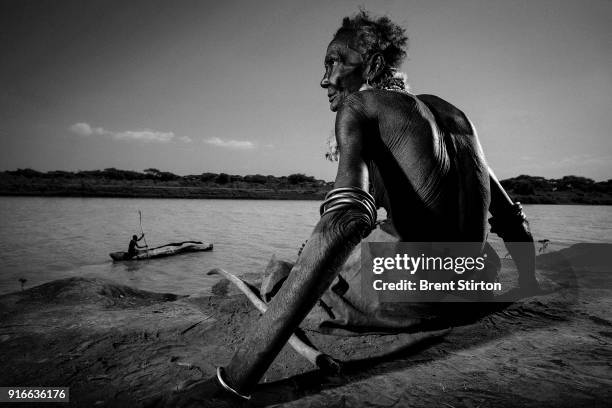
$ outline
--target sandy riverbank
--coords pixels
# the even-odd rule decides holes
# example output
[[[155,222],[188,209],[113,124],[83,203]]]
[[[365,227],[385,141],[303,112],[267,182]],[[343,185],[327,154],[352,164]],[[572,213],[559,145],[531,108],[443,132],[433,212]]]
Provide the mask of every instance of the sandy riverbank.
[[[273,364],[253,398],[252,406],[322,407],[399,406],[501,407],[520,406],[605,406],[612,396],[612,322],[609,315],[612,305],[612,266],[609,261],[612,244],[580,244],[559,252],[538,257],[538,277],[550,293],[521,300],[475,321],[454,328],[446,334],[426,333],[340,337],[309,332],[312,341],[325,352],[346,362],[343,375],[331,378],[323,376],[287,347]],[[168,393],[183,381],[212,376],[216,366],[227,363],[245,330],[259,315],[246,299],[220,282],[208,296],[185,297],[141,291],[104,280],[73,278],[53,282],[0,297],[1,386],[24,385],[70,386],[71,406],[141,406],[154,397]],[[503,268],[501,279],[508,278],[509,269]]]

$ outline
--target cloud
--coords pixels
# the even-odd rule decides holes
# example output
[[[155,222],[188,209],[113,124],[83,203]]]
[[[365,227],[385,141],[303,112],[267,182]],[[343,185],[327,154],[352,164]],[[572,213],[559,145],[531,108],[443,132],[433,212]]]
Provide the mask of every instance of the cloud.
[[[76,123],[71,126],[70,129],[73,133],[83,136],[102,135],[107,132],[102,128],[92,128],[88,123],[79,122],[81,123]]]
[[[172,132],[163,132],[149,129],[137,130],[132,130],[117,132],[107,130],[101,127],[91,127],[88,123],[80,122],[72,125],[69,129],[74,133],[80,136],[86,137],[93,136],[105,136],[113,138],[117,140],[131,140],[147,142],[151,142],[166,143],[174,140],[176,135]],[[182,136],[175,139],[189,144],[192,140],[187,136]]]
[[[168,142],[172,140],[175,136],[173,132],[162,132],[151,130],[146,129],[144,130],[133,131],[115,132],[117,133],[109,132],[113,137],[117,139],[124,140],[138,140],[148,142]]]
[[[204,140],[205,143],[220,147],[235,149],[251,149],[255,147],[254,143],[250,141],[227,140],[223,140],[217,137]]]

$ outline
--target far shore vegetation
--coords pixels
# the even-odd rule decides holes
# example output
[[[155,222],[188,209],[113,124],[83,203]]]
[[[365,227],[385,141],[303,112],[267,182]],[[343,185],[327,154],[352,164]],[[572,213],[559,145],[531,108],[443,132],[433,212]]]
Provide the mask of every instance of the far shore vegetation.
[[[223,173],[206,173],[182,176],[152,168],[139,172],[109,168],[101,170],[80,171],[76,172],[60,171],[41,172],[31,169],[22,169],[0,172],[0,195],[41,196],[175,198],[263,199],[289,199],[322,200],[327,191],[333,188],[333,183],[299,173],[286,176],[263,175],[259,174],[242,176]],[[522,175],[500,181],[513,199],[525,204],[589,204],[612,205],[612,179],[600,182],[577,176],[568,176],[558,179]]]

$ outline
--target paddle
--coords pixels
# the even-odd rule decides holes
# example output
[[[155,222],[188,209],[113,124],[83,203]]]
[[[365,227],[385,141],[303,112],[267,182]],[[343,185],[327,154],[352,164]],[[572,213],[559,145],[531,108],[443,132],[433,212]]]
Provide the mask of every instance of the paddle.
[[[142,216],[140,208],[138,211],[139,215],[139,221],[140,225],[141,233],[144,239],[145,247],[146,245],[147,256],[149,255],[149,251],[147,242],[145,236],[144,238],[144,233],[142,225]]]

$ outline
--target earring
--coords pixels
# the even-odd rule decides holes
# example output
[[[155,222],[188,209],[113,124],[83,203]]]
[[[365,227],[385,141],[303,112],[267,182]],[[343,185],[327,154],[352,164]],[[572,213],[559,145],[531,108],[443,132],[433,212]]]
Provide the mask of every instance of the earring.
[[[366,78],[366,80],[365,84],[362,85],[359,90],[361,90],[359,91],[371,89],[373,88],[370,83],[370,78]]]

